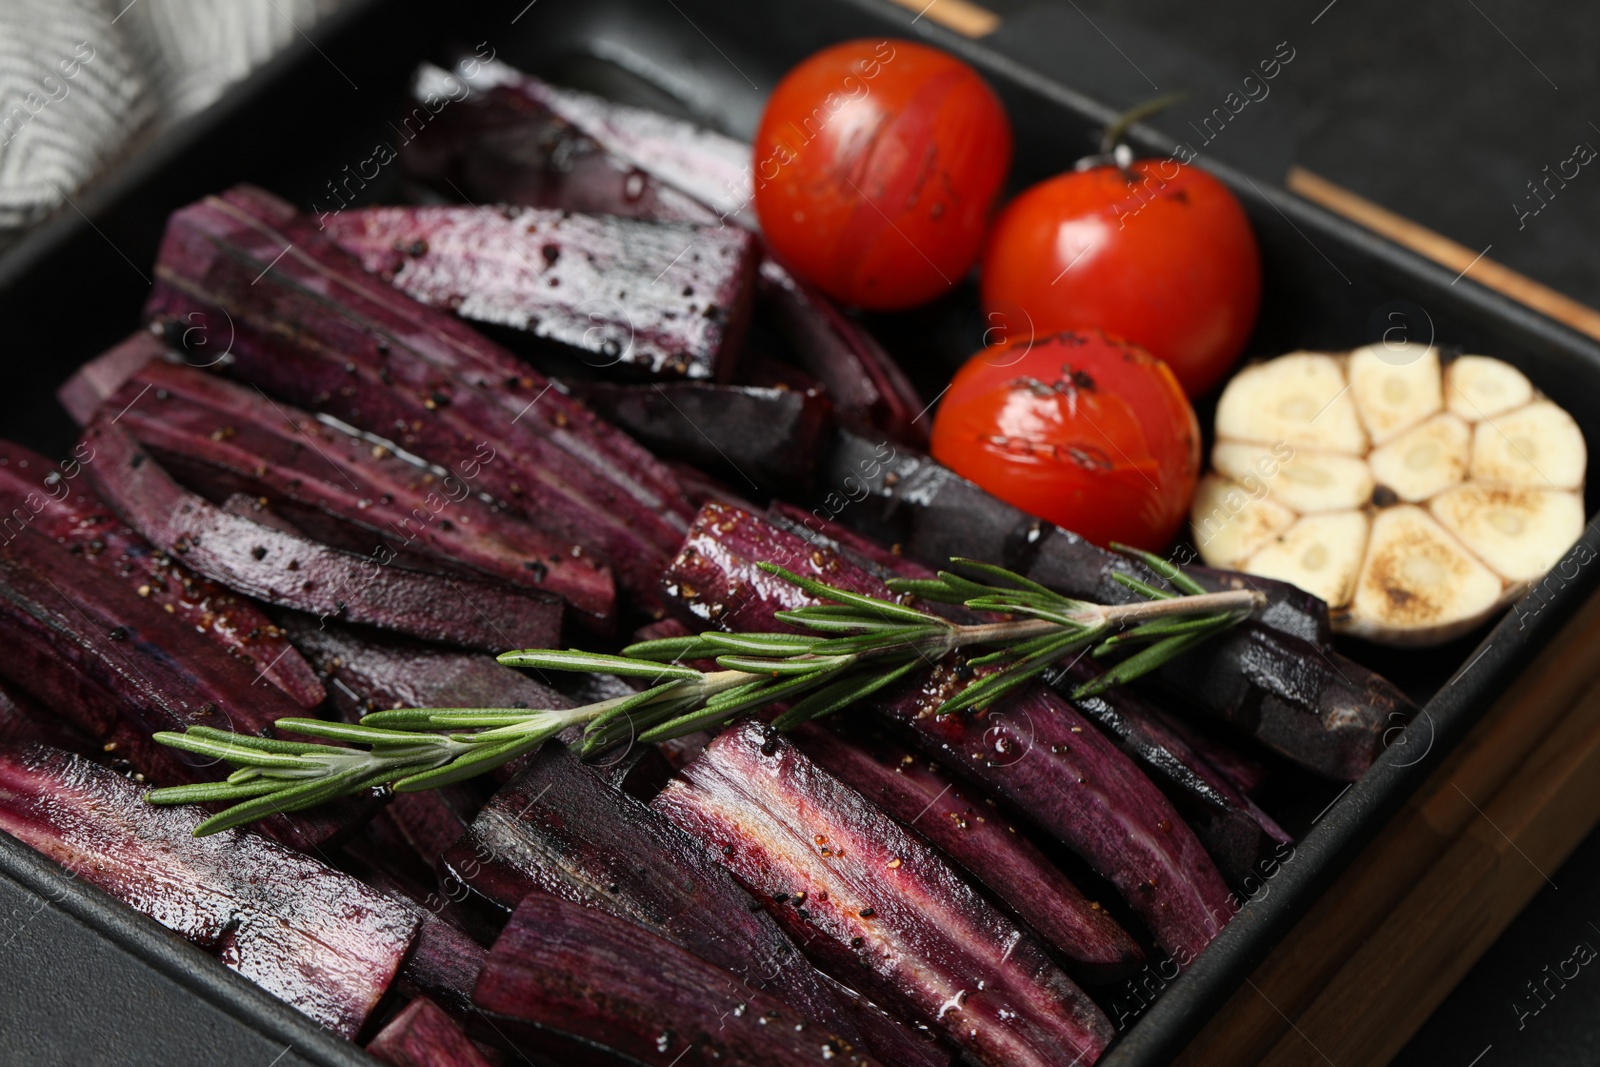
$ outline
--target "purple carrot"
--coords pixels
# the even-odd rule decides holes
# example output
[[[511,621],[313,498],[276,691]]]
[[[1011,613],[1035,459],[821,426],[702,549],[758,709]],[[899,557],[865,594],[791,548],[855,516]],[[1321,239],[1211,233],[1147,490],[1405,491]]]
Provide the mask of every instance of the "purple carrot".
[[[1101,695],[1072,701],[1077,710],[1101,727],[1171,799],[1228,879],[1237,886],[1253,873],[1257,861],[1271,851],[1273,845],[1291,840],[1275,822],[1240,793],[1161,718],[1160,714],[1135,692],[1120,688]],[[1076,667],[1052,672],[1046,681],[1067,690],[1091,679],[1095,671],[1080,662]]]
[[[492,657],[423,645],[396,637],[362,632],[286,612],[282,624],[293,642],[325,677],[336,708],[350,722],[372,712],[394,708],[455,706],[563,709],[620,695],[613,690],[581,694],[579,700],[540,684],[523,673],[501,666]],[[431,866],[446,845],[458,838],[479,804],[465,800],[478,794],[472,786],[460,786],[416,794],[414,802],[397,797],[404,836],[418,848],[422,859]],[[616,789],[647,796],[664,781],[671,769],[650,746],[643,746],[621,755],[613,754],[594,766]],[[530,762],[526,755],[491,772],[495,781],[506,782]],[[603,678],[628,691],[617,679]],[[448,835],[439,848],[430,848]]]
[[[284,613],[281,623],[290,638],[328,683],[328,689],[341,716],[352,723],[370,712],[406,707],[462,706],[565,709],[580,701],[541,684],[522,673],[502,666],[489,656],[424,645],[395,636],[359,631],[294,613]],[[648,780],[657,771],[632,757],[607,761],[619,787],[633,788],[635,776]],[[528,761],[526,756],[492,772],[498,781],[506,781]],[[431,865],[439,849],[422,857]],[[613,692],[595,696],[596,700],[619,694]]]
[[[570,388],[595,410],[662,455],[683,459],[703,467],[725,470],[742,487],[790,491],[808,488],[833,427],[832,405],[822,389],[796,390],[787,388],[685,383],[642,385],[573,382]]]
[[[426,862],[436,861],[469,827],[480,806],[471,790],[435,790],[422,793],[397,795],[384,814],[392,820],[415,853]]]
[[[1308,770],[1336,779],[1355,780],[1380,753],[1384,734],[1416,713],[1415,705],[1390,682],[1321,645],[1327,634],[1326,605],[1287,584],[1196,568],[1192,577],[1223,589],[1244,581],[1268,594],[1268,605],[1255,617],[1167,664],[1155,678],[1210,714],[1239,728]],[[928,458],[903,451],[888,453],[885,444],[842,431],[818,482],[851,488],[848,498],[837,491],[824,499],[825,513],[927,561],[962,556],[999,564],[1064,593],[1103,603],[1127,602],[1139,595],[1114,579],[1120,572],[1160,586],[1166,581],[1139,563],[1116,555],[1008,505]]]
[[[757,286],[757,302],[787,339],[801,365],[826,386],[838,410],[841,421],[865,434],[879,432],[916,447],[926,447],[929,432],[926,406],[903,372],[873,336],[817,290],[795,278],[770,258],[762,263]]]
[[[416,997],[366,1045],[367,1052],[390,1067],[491,1067],[490,1063],[451,1017],[425,997]]]
[[[903,555],[898,545],[887,547],[830,518],[824,508],[809,510],[786,501],[774,500],[765,516],[770,523],[781,529],[838,551],[858,565],[888,577],[934,577],[935,570]]]
[[[725,971],[658,936],[606,913],[537,891],[523,900],[491,951],[473,997],[484,1017],[474,1029],[489,1037],[538,1048],[552,1062],[577,1065],[625,1063],[670,1067],[820,1067],[827,1063],[866,1067],[874,1062],[846,1040],[818,1026],[763,992],[747,989]]]
[[[392,891],[398,887],[412,900],[426,901],[437,885],[436,857],[423,858],[418,855],[385,810],[380,810],[360,828],[340,841],[341,866],[370,884]]]
[[[0,749],[0,828],[86,880],[204,948],[226,965],[337,1033],[352,1038],[392,982],[418,925],[407,911],[350,876],[243,830],[198,839],[191,835],[205,814],[190,808],[160,808],[147,804],[137,784],[79,757],[37,745]]]
[[[1268,843],[1290,840],[1276,824],[1196,751],[1183,732],[1172,729],[1173,721],[1126,686],[1092,698],[1070,701],[1081,712],[1099,724],[1171,799],[1227,877],[1237,885],[1250,874],[1259,855],[1268,851]],[[885,550],[865,537],[790,505],[775,503],[767,516],[771,524],[832,550],[854,565],[881,577],[928,578],[934,573],[919,563]],[[1094,675],[1093,668],[1080,661],[1070,670],[1046,672],[1045,680],[1067,694]]]
[[[503,513],[474,496],[470,478],[396,456],[394,448],[328,424],[309,413],[194,368],[154,359],[136,372],[107,402],[118,422],[166,466],[216,502],[238,492],[265,499],[274,510],[313,538],[354,551],[392,555],[400,566],[499,581],[561,596],[590,629],[606,629],[611,622],[615,595],[609,571],[572,550],[576,546]]]
[[[1115,578],[1119,573],[1165,589],[1169,583],[1141,563],[1098,546],[1070,531],[1056,527],[1002,501],[928,457],[906,448],[894,449],[856,432],[841,432],[820,480],[849,490],[852,507],[836,509],[837,519],[883,542],[899,544],[914,558],[941,563],[955,556],[981,559],[1013,569],[1066,594],[1103,603],[1128,603],[1142,598]],[[1321,645],[1330,638],[1326,604],[1289,584],[1250,576],[1248,585],[1267,594],[1268,603],[1253,620]],[[1235,573],[1185,566],[1185,573],[1216,589],[1239,588],[1245,577]]]
[[[279,359],[307,358],[327,345],[338,351],[331,367],[347,375],[342,384],[329,389],[279,376],[287,390],[306,393],[329,410],[361,407],[343,403],[364,396],[365,366],[382,382],[416,394],[408,411],[438,412],[439,427],[417,427],[409,420],[401,441],[438,440],[471,442],[481,439],[474,412],[503,411],[511,420],[484,424],[560,468],[545,483],[559,490],[567,479],[597,478],[664,521],[679,507],[672,481],[643,449],[558,392],[544,397],[547,381],[500,347],[448,315],[405,297],[369,274],[286,203],[256,187],[240,186],[179,211],[171,220],[157,267],[158,285],[147,310],[192,357],[206,327],[184,324],[209,321],[206,311],[238,310],[223,323],[246,321],[241,329],[229,329],[229,359],[212,358],[241,376],[258,353],[259,331],[275,334],[281,324],[271,315],[291,316],[307,342],[277,353]],[[295,254],[275,263],[272,278],[259,275],[246,282],[219,259],[265,257],[281,238],[295,245]],[[482,477],[512,499],[534,491],[534,486],[512,489],[518,477],[541,477],[541,471],[518,455],[509,462],[516,470],[484,469]],[[187,315],[161,316],[165,296],[184,306],[187,302],[219,300]],[[279,288],[294,280],[304,282],[323,296],[306,302],[303,293]],[[485,396],[453,396],[457,384],[483,390]],[[386,409],[398,400],[380,393],[371,399]],[[605,469],[604,459],[613,460],[621,469]],[[384,417],[376,419],[381,430],[391,425]],[[541,400],[537,413],[529,406],[536,396]]]
[[[530,893],[540,891],[600,909],[648,929],[738,976],[739,981],[782,1000],[808,1017],[851,1039],[858,1037],[837,1003],[769,917],[691,840],[650,808],[607,783],[602,775],[559,744],[550,744],[488,803],[462,839],[444,855],[449,873],[507,911]]]
[[[483,64],[466,82],[477,93],[505,92],[522,101],[539,105],[586,134],[622,161],[681,191],[720,214],[752,226],[752,151],[749,144],[687,121],[644,108],[630,106],[549,83],[496,61]]]
[[[420,907],[412,910],[419,918],[418,933],[410,953],[404,962],[400,975],[400,986],[433,997],[462,1019],[467,1018],[472,1010],[471,993],[479,975],[486,955],[485,950],[459,927],[439,915]]]
[[[1113,743],[1062,699],[1038,684],[1025,687],[986,713],[935,716],[932,711],[977,676],[953,656],[915,685],[872,703],[882,717],[947,766],[1007,801],[1079,854],[1114,885],[1147,922],[1160,945],[1188,963],[1237,910],[1216,867],[1168,800]],[[738,631],[784,629],[773,613],[812,602],[806,593],[757,568],[757,562],[774,562],[811,577],[876,596],[891,595],[879,579],[828,548],[811,544],[747,512],[708,504],[703,510],[678,557],[663,578],[663,588],[690,612],[722,628]]]
[[[304,708],[315,708],[326,696],[309,667],[253,603],[179,565],[122,522],[87,486],[88,479],[77,480],[96,453],[79,446],[74,458],[55,464],[19,446],[0,440],[0,510],[6,515],[0,539],[8,542],[26,527],[64,546],[77,557],[122,580],[152,604],[164,609],[246,664]]]
[[[93,743],[90,737],[67,720],[56,715],[39,703],[21,687],[9,682],[0,681],[0,744],[18,744],[28,742],[37,742],[81,754],[90,753]]]
[[[554,86],[498,63],[489,63],[467,84],[477,91],[466,107],[538,114],[540,108],[572,126],[623,166],[692,198],[717,217],[754,227],[751,146],[687,122]],[[926,444],[927,430],[915,422],[924,405],[904,374],[870,334],[843,314],[831,301],[768,259],[761,266],[760,299],[794,346],[802,364],[826,384],[846,421],[859,426],[877,426],[904,441]],[[640,198],[623,205],[622,213],[646,218],[647,200]]]
[[[401,151],[401,163],[411,175],[443,190],[478,202],[519,204],[648,220],[717,224],[721,212],[620,155],[519,87],[519,76],[479,80],[481,86],[461,100],[459,83],[451,84],[455,76],[426,63],[415,74],[413,93],[420,103],[430,96],[451,96],[455,101],[432,116]]]
[[[662,561],[673,551],[692,511],[671,473],[650,454],[504,350],[445,313],[420,304],[372,276],[286,204],[257,189],[241,187],[189,206],[170,219],[146,313],[178,339],[206,324],[216,336],[230,338],[226,372],[274,395],[391,439],[402,448],[465,477],[508,509],[559,536],[572,539],[613,566],[620,583],[649,605]]]
[[[142,597],[124,581],[106,581],[105,571],[30,529],[0,548],[0,672],[91,738],[107,756],[164,785],[221,778],[229,768],[213,762],[199,762],[151,739],[154,732],[200,725],[258,734],[268,732],[277,718],[303,715],[303,709],[263,680],[258,669],[223,651],[185,622]],[[261,824],[262,831],[295,847],[310,851],[353,829],[373,808],[372,798],[350,798],[320,809],[272,817]]]
[[[294,523],[271,509],[265,498],[257,496],[253,497],[243,492],[229,492],[221,504],[222,509],[231,514],[240,516],[288,534],[302,535],[306,532]]]
[[[1232,746],[1209,736],[1177,717],[1158,710],[1162,721],[1232,785],[1236,791],[1248,797],[1266,780],[1269,771],[1262,763],[1242,753]]]
[[[1352,782],[1361,777],[1383,751],[1388,732],[1410,721],[1417,707],[1389,681],[1333,651],[1326,651],[1291,635],[1246,623],[1203,648],[1172,661],[1155,675],[1158,683],[1305,769],[1329,779]]]
[[[381,873],[363,875],[364,880],[402,907],[418,921],[417,933],[403,962],[396,983],[398,993],[429,997],[458,1019],[465,1020],[472,1010],[471,995],[487,952],[454,918],[457,910],[449,899],[430,891],[419,900],[412,891]]]
[[[773,728],[747,719],[719,735],[651,804],[699,840],[768,905],[812,957],[870,981],[878,992],[927,1020],[975,1064],[1016,1066],[1093,1062],[1113,1036],[1109,1019],[1051,960],[1040,944],[999,912],[938,853],[813,762]]]
[[[121,342],[79,367],[57,391],[57,398],[67,412],[80,427],[88,424],[102,405],[130,378],[152,360],[165,358],[166,346],[156,332],[147,329],[137,331]]]
[[[490,656],[422,645],[402,638],[355,630],[302,615],[285,613],[281,623],[290,640],[326,680],[335,705],[346,720],[354,721],[371,712],[396,708],[442,706],[560,708],[572,706],[566,697],[523,673],[500,665]]]
[[[1098,903],[1091,902],[989,802],[973,797],[938,765],[884,739],[852,735],[846,738],[811,723],[794,732],[792,739],[806,756],[940,849],[1034,929],[1085,979],[1101,983],[1120,979],[1138,968],[1144,957],[1137,944]]]
[[[956,1057],[953,1047],[941,1040],[929,1025],[904,1018],[875,1003],[857,991],[823,972],[819,971],[828,987],[862,1036],[864,1047],[883,1063],[903,1067],[953,1067]]]
[[[510,328],[575,350],[589,366],[629,365],[659,376],[727,380],[732,376],[750,311],[759,241],[747,230],[680,223],[656,223],[528,207],[423,206],[375,208],[343,212],[328,219],[325,231],[370,271],[424,304],[454,312],[466,320]]]
[[[489,650],[550,646],[560,639],[561,602],[476,581],[399,570],[384,555],[359,556],[231,514],[181,487],[122,429],[111,422],[95,422],[82,439],[96,450],[100,460],[89,468],[99,492],[128,523],[155,544],[175,553],[187,566],[238,591],[294,609],[380,627],[415,636]]]
[[[473,92],[447,109],[401,155],[410,172],[446,192],[481,202],[505,202],[662,221],[733,222],[754,228],[750,146],[695,125],[556,87],[497,63],[489,63],[466,82]],[[794,278],[770,258],[760,268],[756,298],[793,347],[800,362],[827,386],[844,422],[917,445],[927,443],[924,403],[903,373],[872,336],[822,294]],[[451,95],[448,73],[425,65],[416,76],[417,96]]]

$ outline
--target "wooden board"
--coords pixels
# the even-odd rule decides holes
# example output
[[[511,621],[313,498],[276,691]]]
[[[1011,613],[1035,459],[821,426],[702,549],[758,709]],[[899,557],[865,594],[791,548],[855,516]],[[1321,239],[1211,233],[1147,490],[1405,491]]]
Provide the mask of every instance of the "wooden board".
[[[1470,249],[1370,201],[1300,166],[1289,169],[1286,184],[1292,192],[1350,219],[1457,272],[1461,276],[1502,293],[1589,336],[1600,339],[1600,311],[1572,299],[1494,261],[1486,252]]]
[[[918,20],[925,18],[970,38],[980,38],[993,32],[1000,25],[1001,19],[999,15],[968,0],[892,0],[895,4],[918,13]]]

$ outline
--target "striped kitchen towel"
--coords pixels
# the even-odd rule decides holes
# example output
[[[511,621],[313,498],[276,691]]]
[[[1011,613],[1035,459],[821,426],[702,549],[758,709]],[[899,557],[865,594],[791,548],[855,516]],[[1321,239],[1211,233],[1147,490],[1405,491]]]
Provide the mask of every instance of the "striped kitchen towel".
[[[144,139],[212,102],[226,89],[341,4],[340,0],[81,0],[0,0],[0,240],[50,215],[90,183],[109,175]]]

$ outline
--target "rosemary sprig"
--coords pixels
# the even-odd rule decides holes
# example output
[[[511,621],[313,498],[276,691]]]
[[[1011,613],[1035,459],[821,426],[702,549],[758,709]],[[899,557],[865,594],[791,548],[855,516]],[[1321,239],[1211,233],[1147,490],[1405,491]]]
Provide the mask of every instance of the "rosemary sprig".
[[[196,827],[197,837],[381,786],[404,792],[435,788],[481,774],[525,754],[570,727],[583,726],[582,755],[590,756],[627,741],[654,742],[720,726],[745,713],[779,702],[790,705],[774,722],[782,730],[838,712],[956,649],[973,649],[974,680],[937,710],[939,714],[986,708],[1061,660],[1087,651],[1096,659],[1139,648],[1075,693],[1089,696],[1139,677],[1249,615],[1263,600],[1253,591],[1208,592],[1159,558],[1123,549],[1146,563],[1177,591],[1172,593],[1119,573],[1117,579],[1147,599],[1125,605],[1099,605],[1063,596],[1001,567],[958,558],[951,562],[966,572],[942,571],[933,579],[892,579],[889,587],[900,596],[956,605],[992,617],[970,623],[826,584],[768,563],[761,567],[821,601],[775,616],[803,633],[713,633],[632,644],[619,656],[576,650],[518,650],[498,657],[505,666],[632,676],[651,683],[638,692],[571,709],[413,708],[369,713],[358,725],[303,718],[278,719],[280,730],[329,743],[286,741],[199,727],[154,735],[158,742],[235,766],[225,781],[150,790],[145,797],[154,804],[236,802]],[[711,659],[719,669],[703,671],[687,663]]]

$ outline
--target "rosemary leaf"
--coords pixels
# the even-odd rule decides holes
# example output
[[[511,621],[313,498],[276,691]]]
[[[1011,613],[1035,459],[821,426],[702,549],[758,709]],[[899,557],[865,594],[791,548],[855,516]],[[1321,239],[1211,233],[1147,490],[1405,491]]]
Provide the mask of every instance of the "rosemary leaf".
[[[949,625],[935,626],[901,627],[884,628],[877,633],[832,639],[815,645],[810,651],[814,656],[843,655],[864,655],[901,647],[913,652],[921,641],[942,637],[952,629]]]
[[[801,626],[823,633],[875,633],[898,629],[909,630],[921,628],[927,624],[927,618],[916,624],[907,623],[891,624],[879,619],[854,614],[854,609],[847,609],[853,614],[820,614],[821,610],[832,605],[820,605],[796,610],[775,612],[775,618],[790,625]]]
[[[947,583],[939,579],[890,578],[886,583],[891,590],[897,593],[911,595],[924,600],[945,603],[960,604],[965,602],[965,597],[951,588]]]
[[[1073,697],[1077,698],[1100,695],[1112,687],[1138,678],[1159,668],[1176,656],[1199,644],[1215,631],[1203,630],[1167,638],[1142,650],[1074,690]]]
[[[1058,641],[1062,635],[1056,632],[1049,632],[979,657],[967,660],[967,665],[974,668],[1026,658]]]
[[[624,657],[648,660],[655,662],[666,662],[710,658],[716,654],[716,647],[707,640],[704,634],[682,637],[666,638],[634,643],[624,648],[621,653]]]
[[[1113,579],[1123,585],[1153,600],[1173,599],[1177,594],[1156,588],[1133,576],[1118,572],[1113,574]]]
[[[861,700],[903,677],[923,664],[917,659],[913,659],[898,667],[881,674],[853,675],[824,687],[798,701],[773,721],[773,725],[780,730],[787,730],[833,713]]]
[[[251,746],[240,744],[232,734],[225,740],[168,731],[161,731],[152,736],[157,742],[188,752],[230,762],[262,767],[289,767],[315,769],[319,764],[304,757],[267,751]]]
[[[766,677],[753,677],[752,681],[716,695],[706,702],[707,708],[731,706],[757,691],[764,689],[772,684],[771,680]]]
[[[1083,646],[1086,642],[1078,634],[1061,634],[1053,641],[1041,645],[1033,654],[971,684],[961,693],[942,704],[937,713],[943,714],[972,707],[983,707],[991,705],[1001,697],[1029,681],[1067,653]]]
[[[361,717],[361,725],[401,731],[432,731],[445,728],[455,730],[499,727],[521,723],[537,712],[529,709],[511,708],[410,708],[374,712]]]
[[[769,659],[732,655],[717,657],[718,666],[754,674],[806,674],[821,668],[837,668],[847,666],[856,661],[854,656],[844,655],[809,657],[799,657],[787,659]]]
[[[1039,607],[1026,604],[1010,602],[1001,597],[984,597],[968,601],[966,605],[974,610],[1023,615],[1048,620],[1065,627],[1082,627],[1082,623],[1062,611],[1059,606]]]
[[[654,743],[680,737],[703,730],[719,729],[737,715],[737,711],[707,707],[694,710],[665,721],[639,734],[637,740],[643,743]],[[597,744],[591,750],[586,743],[583,753],[584,757],[602,751],[606,746]]]
[[[348,794],[362,777],[360,768],[351,768],[325,778],[313,779],[297,785],[282,786],[268,793],[235,805],[201,822],[193,831],[193,836],[203,837],[275,814],[312,806]]]
[[[609,674],[620,676],[643,677],[658,680],[669,678],[693,680],[700,676],[700,672],[690,667],[641,659],[571,649],[567,650],[522,650],[504,653],[497,658],[500,663],[507,666]]]
[[[740,687],[737,697],[732,690],[716,701],[694,710],[685,709],[685,713],[659,723],[638,734],[638,741],[650,743],[717,726],[745,711],[790,698],[806,691],[825,676],[825,671],[814,671],[806,674],[790,676],[779,682],[763,682],[757,687]]]
[[[537,748],[552,736],[554,732],[545,732],[498,744],[486,744],[458,757],[445,765],[405,776],[393,782],[395,792],[417,792],[450,785],[487,772]]]
[[[1110,546],[1114,551],[1142,562],[1150,569],[1166,581],[1171,582],[1180,593],[1188,595],[1201,595],[1207,592],[1206,588],[1168,560],[1153,553],[1122,544],[1113,542]]]
[[[729,651],[762,655],[781,656],[798,655],[808,652],[824,639],[814,636],[782,634],[778,633],[748,634],[709,632],[703,635],[706,644],[716,647],[713,656],[720,655]]]
[[[1003,583],[1002,588],[1009,588],[1041,595],[1058,601],[1063,599],[1061,594],[1008,569],[992,564],[963,557],[951,557],[951,563],[971,572],[979,573]]]
[[[762,687],[741,693],[732,699],[719,701],[714,705],[708,704],[708,708],[730,715],[753,708],[790,699],[806,691],[827,676],[828,671],[818,670],[807,673],[789,676],[781,680],[764,683]]]
[[[249,783],[211,782],[153,789],[144,794],[148,803],[165,806],[170,805],[246,799],[282,789],[281,783],[270,780],[259,780]]]
[[[662,701],[651,705],[642,712],[631,712],[619,718],[614,718],[604,723],[591,724],[583,736],[581,752],[585,755],[600,752],[619,744],[638,740],[642,733],[674,720],[700,707],[700,698],[693,693],[680,698]]]
[[[674,680],[637,693],[608,707],[588,724],[588,728],[596,728],[615,720],[631,717],[634,710],[684,688],[681,682]],[[702,676],[696,671],[697,678]]]
[[[913,608],[827,585],[820,581],[804,577],[772,563],[760,563],[760,568],[779,577],[802,590],[820,598],[863,609],[869,613],[890,619],[914,622],[927,622],[930,616]]]
[[[295,733],[332,740],[375,745],[400,745],[411,747],[430,743],[433,739],[428,735],[415,732],[383,729],[370,726],[306,718],[281,718],[276,721],[276,728]]]
[[[1191,618],[1177,617],[1172,619],[1156,620],[1108,638],[1096,650],[1096,655],[1118,651],[1125,645],[1151,642],[1156,638],[1198,631],[1209,631],[1231,621],[1227,616],[1214,615]]]
[[[228,742],[239,746],[257,749],[261,751],[294,755],[315,754],[325,751],[325,746],[313,743],[292,742],[249,734],[241,734],[205,726],[190,726],[184,736],[206,738]]]
[[[806,604],[790,610],[774,613],[778,615],[790,615],[807,619],[825,617],[849,617],[863,619],[874,625],[884,625],[883,620],[875,617],[863,616],[857,608],[848,605],[827,603]]]

